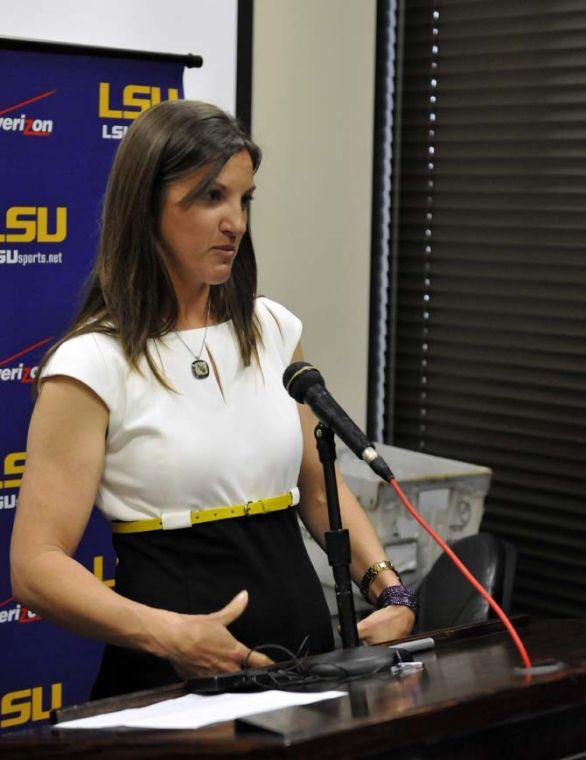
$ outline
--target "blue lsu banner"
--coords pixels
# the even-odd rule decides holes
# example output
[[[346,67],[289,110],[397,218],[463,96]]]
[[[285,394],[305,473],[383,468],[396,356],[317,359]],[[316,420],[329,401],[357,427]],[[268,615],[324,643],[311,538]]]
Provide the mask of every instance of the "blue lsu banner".
[[[26,462],[26,433],[32,409],[31,385],[43,354],[68,326],[78,305],[80,289],[91,268],[98,244],[98,222],[109,169],[118,143],[139,113],[163,100],[182,98],[183,67],[176,63],[22,51],[0,50],[0,302],[3,308],[0,341],[0,732],[48,719],[50,709],[86,700],[101,657],[101,646],[57,628],[12,598],[9,570],[9,544],[19,487]],[[113,585],[114,559],[107,523],[95,513],[75,558],[106,584]]]

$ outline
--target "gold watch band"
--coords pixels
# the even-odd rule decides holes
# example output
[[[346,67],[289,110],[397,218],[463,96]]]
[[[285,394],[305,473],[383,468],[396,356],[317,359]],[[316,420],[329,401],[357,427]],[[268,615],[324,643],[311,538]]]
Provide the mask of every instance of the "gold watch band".
[[[403,585],[401,577],[399,573],[390,560],[386,559],[374,563],[366,570],[360,583],[359,589],[364,598],[370,603],[368,593],[370,586],[377,575],[387,569],[393,571],[399,580],[399,584]]]

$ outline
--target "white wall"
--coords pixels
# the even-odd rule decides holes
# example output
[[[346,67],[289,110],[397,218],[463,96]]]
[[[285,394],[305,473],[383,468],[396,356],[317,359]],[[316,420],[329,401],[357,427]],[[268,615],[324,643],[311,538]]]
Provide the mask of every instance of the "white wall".
[[[372,156],[376,11],[376,0],[255,0],[253,94],[253,134],[265,152],[253,209],[253,234],[259,263],[261,291],[288,306],[304,320],[303,346],[306,358],[321,369],[329,387],[358,424],[366,424]]]
[[[235,102],[236,74],[235,57],[237,4],[235,0],[31,0],[18,4],[11,0],[0,0],[0,36],[6,36],[100,46],[182,54],[191,53],[204,57],[204,68],[187,70],[184,83],[186,96],[203,100],[210,100],[229,111],[233,110]]]

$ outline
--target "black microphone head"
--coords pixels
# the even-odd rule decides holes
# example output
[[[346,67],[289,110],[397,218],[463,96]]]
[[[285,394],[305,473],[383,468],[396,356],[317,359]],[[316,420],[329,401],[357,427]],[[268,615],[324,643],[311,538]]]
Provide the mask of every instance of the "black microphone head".
[[[287,367],[283,375],[283,383],[288,393],[299,403],[304,403],[305,395],[309,388],[317,384],[322,386],[326,386],[320,371],[307,362],[295,362]]]

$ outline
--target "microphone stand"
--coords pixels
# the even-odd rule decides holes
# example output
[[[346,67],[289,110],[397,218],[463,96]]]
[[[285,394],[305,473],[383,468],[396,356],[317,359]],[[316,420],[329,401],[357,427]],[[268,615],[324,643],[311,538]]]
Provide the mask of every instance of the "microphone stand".
[[[385,668],[390,668],[397,660],[396,651],[387,647],[373,646],[361,646],[358,634],[350,574],[351,552],[349,531],[342,526],[334,462],[336,458],[334,432],[320,421],[314,431],[319,458],[323,466],[330,530],[325,532],[326,553],[333,573],[343,649],[310,657],[309,673],[328,677],[346,675],[355,675],[372,673]]]
[[[351,554],[349,531],[342,528],[342,525],[334,463],[336,458],[336,452],[333,430],[319,422],[314,431],[320,461],[323,466],[330,530],[325,532],[326,553],[333,572],[343,648],[347,649],[359,646],[359,638],[357,630],[356,615],[352,591],[350,570]]]

